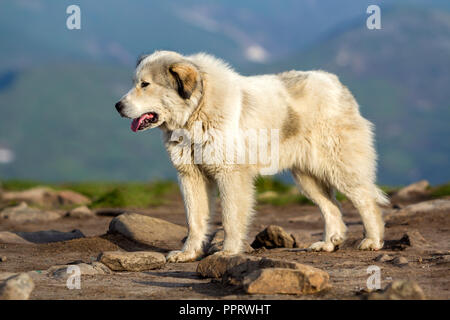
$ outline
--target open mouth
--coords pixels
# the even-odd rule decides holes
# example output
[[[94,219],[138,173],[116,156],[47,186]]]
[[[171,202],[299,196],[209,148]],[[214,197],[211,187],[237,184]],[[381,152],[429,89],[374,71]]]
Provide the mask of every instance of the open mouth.
[[[139,117],[132,120],[131,127],[131,131],[135,132],[146,129],[147,128],[158,121],[158,114],[154,112],[150,112],[144,114]]]

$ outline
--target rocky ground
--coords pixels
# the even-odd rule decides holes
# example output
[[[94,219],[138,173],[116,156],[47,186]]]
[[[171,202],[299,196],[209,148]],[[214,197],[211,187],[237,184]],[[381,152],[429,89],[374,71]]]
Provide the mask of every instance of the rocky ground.
[[[82,206],[90,200],[72,193],[45,191],[31,191],[29,195],[4,193],[0,209],[0,297],[7,299],[318,299],[414,298],[450,299],[450,197],[435,199],[419,191],[427,187],[419,185],[397,192],[393,197],[393,206],[383,208],[386,225],[385,247],[377,252],[358,251],[356,247],[364,235],[359,215],[348,201],[343,202],[344,219],[348,227],[348,239],[337,251],[330,253],[307,252],[306,248],[313,242],[321,240],[323,232],[323,222],[317,207],[307,204],[288,204],[281,206],[260,203],[249,234],[249,243],[246,254],[231,258],[213,255],[199,262],[181,263],[166,263],[164,256],[168,251],[181,248],[183,239],[186,234],[184,211],[180,196],[174,193],[165,205],[142,209],[92,209]],[[220,249],[223,232],[219,231],[213,238],[209,253]],[[380,290],[369,290],[367,282],[373,283],[373,270],[379,270]],[[80,289],[69,289],[78,285],[71,277],[74,264],[81,273]],[[220,213],[214,218],[213,229],[220,229]],[[70,211],[61,209],[61,204],[77,207]],[[18,202],[11,206],[11,199]],[[51,207],[42,207],[49,202]]]

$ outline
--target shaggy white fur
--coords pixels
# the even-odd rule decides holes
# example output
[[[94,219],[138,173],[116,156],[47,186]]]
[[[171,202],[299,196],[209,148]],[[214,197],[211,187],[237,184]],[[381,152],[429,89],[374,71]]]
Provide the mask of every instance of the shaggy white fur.
[[[223,212],[223,225],[225,230],[224,253],[240,253],[254,205],[254,179],[258,174],[286,170],[290,170],[303,193],[320,207],[325,223],[324,240],[311,244],[310,251],[332,251],[345,240],[346,227],[342,219],[340,207],[335,197],[335,190],[339,190],[351,200],[361,215],[365,230],[365,238],[358,247],[363,250],[379,250],[383,245],[384,224],[378,204],[388,204],[388,198],[375,186],[376,170],[376,154],[373,144],[373,125],[360,115],[358,105],[353,96],[335,75],[322,71],[291,71],[278,74],[245,77],[238,74],[222,61],[206,54],[183,56],[175,52],[159,51],[141,59],[136,69],[135,86],[121,99],[119,112],[125,117],[138,119],[149,112],[155,114],[154,121],[143,126],[141,130],[159,126],[162,130],[166,147],[179,175],[179,180],[185,204],[189,233],[183,249],[169,254],[168,260],[174,262],[193,261],[201,256],[208,231],[208,222],[212,213],[216,186],[219,190]],[[250,157],[253,133],[257,135],[258,147],[269,154],[269,164],[260,157]],[[224,157],[230,145],[238,152],[246,153],[245,162]]]

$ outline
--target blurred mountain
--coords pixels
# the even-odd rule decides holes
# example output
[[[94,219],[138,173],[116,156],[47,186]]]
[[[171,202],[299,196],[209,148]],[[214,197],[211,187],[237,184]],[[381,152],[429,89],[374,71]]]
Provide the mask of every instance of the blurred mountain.
[[[206,51],[229,61],[239,71],[249,74],[283,71],[289,69],[324,69],[338,74],[343,82],[353,91],[361,106],[361,112],[376,124],[380,159],[379,182],[386,184],[403,184],[424,177],[435,183],[450,180],[448,168],[449,146],[450,94],[447,88],[450,78],[450,2],[441,0],[379,1],[382,8],[382,30],[368,30],[365,25],[367,7],[371,1],[336,0],[280,1],[271,0],[227,1],[188,0],[184,1],[86,1],[78,1],[82,17],[81,30],[66,30],[66,9],[71,1],[16,0],[0,2],[0,150],[11,150],[14,154],[14,162],[3,163],[0,153],[0,177],[48,180],[142,180],[175,176],[162,145],[158,130],[133,135],[128,122],[117,115],[113,105],[129,88],[135,60],[138,55],[158,49],[168,49],[187,53]]]

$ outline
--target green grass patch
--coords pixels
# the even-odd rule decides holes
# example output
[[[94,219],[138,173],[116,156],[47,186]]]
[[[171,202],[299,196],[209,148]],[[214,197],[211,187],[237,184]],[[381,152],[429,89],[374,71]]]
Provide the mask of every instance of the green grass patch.
[[[431,187],[431,196],[434,197],[438,198],[439,197],[450,196],[450,183],[446,183],[448,184],[444,184],[433,187]]]
[[[92,183],[94,182],[75,184],[66,186],[67,188],[85,195],[94,201],[90,206],[91,208],[114,207],[126,207],[143,208],[151,206],[156,206],[164,204],[166,200],[165,196],[178,191],[176,183],[169,181],[157,181],[152,183],[141,183],[137,182],[119,183]]]
[[[36,181],[28,180],[8,180],[6,181],[2,181],[0,185],[4,190],[11,191],[20,191],[32,188],[38,186],[42,185],[43,184]]]
[[[312,204],[312,202],[304,196],[298,193],[297,192],[294,185],[285,183],[275,178],[265,177],[260,176],[256,179],[255,183],[256,191],[258,195],[258,203],[263,204],[269,204],[277,206],[281,206],[291,204]]]
[[[261,204],[268,204],[276,206],[282,206],[292,204],[313,204],[309,199],[302,195],[291,195],[293,194],[283,195],[277,194],[277,196],[268,198],[258,199],[258,203]]]
[[[2,183],[3,189],[9,191],[19,191],[28,189],[39,186],[43,186],[58,190],[65,189],[74,191],[84,195],[92,200],[90,208],[105,208],[120,207],[145,208],[151,206],[163,205],[166,201],[166,196],[173,193],[178,192],[177,184],[172,181],[157,181],[149,183],[141,182],[89,182],[53,184],[51,183],[40,183],[35,181],[17,180],[7,180]]]
[[[275,178],[263,177],[260,176],[256,179],[255,184],[256,190],[258,194],[268,191],[274,191],[280,193],[287,192],[291,189],[292,185],[288,184],[285,183]]]

